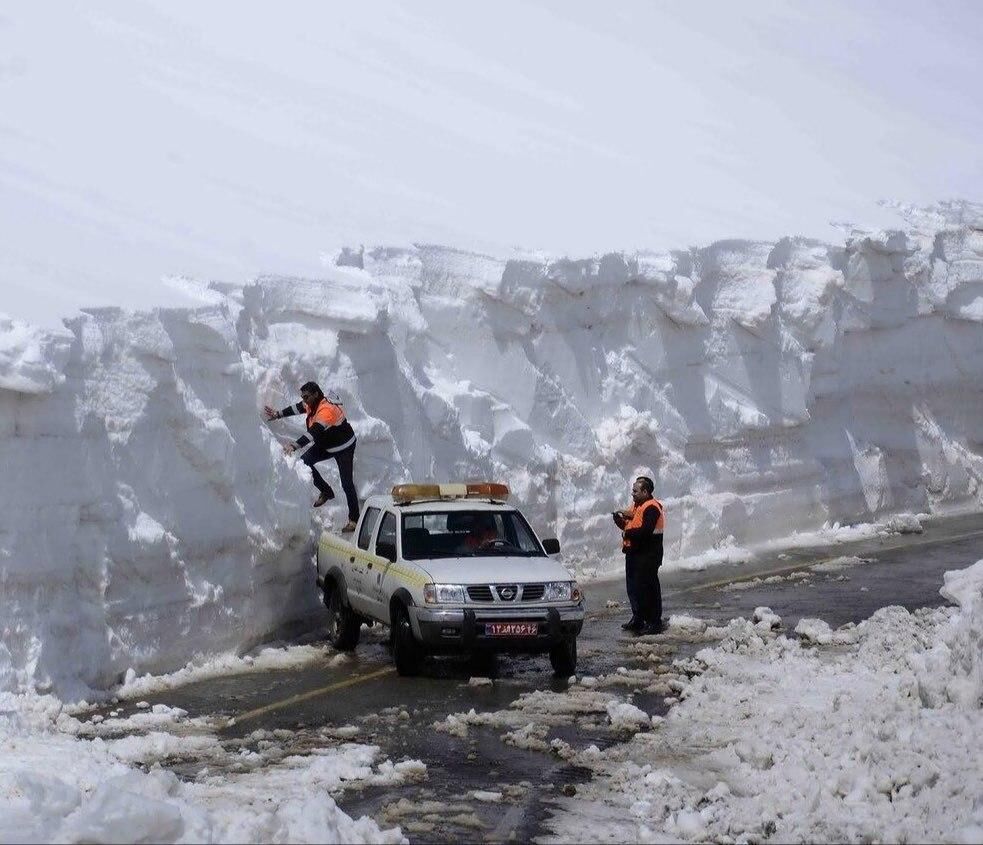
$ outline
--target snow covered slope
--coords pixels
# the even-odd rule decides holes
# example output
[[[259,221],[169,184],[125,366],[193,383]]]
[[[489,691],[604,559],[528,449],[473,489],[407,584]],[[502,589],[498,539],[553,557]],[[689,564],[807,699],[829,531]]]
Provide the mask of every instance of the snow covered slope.
[[[614,254],[586,259],[494,258],[433,246],[345,251],[322,279],[264,277],[245,287],[188,288],[201,306],[135,313],[102,308],[72,320],[56,335],[10,320],[0,323],[0,445],[4,506],[0,513],[0,687],[38,686],[71,695],[111,683],[128,668],[157,671],[175,668],[197,654],[233,650],[315,607],[310,551],[310,479],[281,456],[275,435],[289,431],[260,423],[257,407],[295,400],[298,385],[311,377],[341,393],[360,440],[355,473],[363,496],[404,480],[487,478],[507,481],[541,533],[559,535],[568,564],[580,570],[609,568],[617,559],[617,537],[607,513],[625,502],[631,476],[650,472],[668,509],[668,564],[768,542],[832,523],[868,522],[895,513],[980,509],[983,494],[983,215],[978,207],[954,204],[911,215],[908,231],[852,237],[842,247],[793,237],[776,243],[726,241],[686,252]]]

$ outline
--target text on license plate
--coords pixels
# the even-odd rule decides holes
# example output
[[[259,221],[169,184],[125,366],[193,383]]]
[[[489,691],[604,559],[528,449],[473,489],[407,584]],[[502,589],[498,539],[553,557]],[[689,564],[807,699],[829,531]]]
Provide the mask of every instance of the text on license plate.
[[[507,622],[499,623],[485,623],[485,629],[486,635],[493,636],[536,636],[538,633],[538,623],[534,622]]]

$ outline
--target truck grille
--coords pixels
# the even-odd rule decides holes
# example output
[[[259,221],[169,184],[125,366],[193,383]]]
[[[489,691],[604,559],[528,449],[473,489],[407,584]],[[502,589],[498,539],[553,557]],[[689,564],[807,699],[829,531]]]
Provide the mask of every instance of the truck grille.
[[[474,602],[492,602],[496,600],[492,585],[472,585],[467,587],[467,593],[470,600]],[[520,586],[521,592],[519,599],[524,602],[531,602],[540,601],[543,597],[545,590],[545,584],[525,584]],[[510,600],[499,596],[498,601],[506,601]],[[499,591],[502,585],[498,587]]]

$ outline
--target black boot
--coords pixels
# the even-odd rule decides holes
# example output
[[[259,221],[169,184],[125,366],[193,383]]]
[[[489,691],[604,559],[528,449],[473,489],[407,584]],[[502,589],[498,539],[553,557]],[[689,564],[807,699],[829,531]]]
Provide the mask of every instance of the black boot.
[[[322,490],[317,498],[312,505],[316,508],[323,506],[328,501],[334,498],[334,494],[333,489],[329,486],[326,490]]]
[[[643,623],[639,620],[633,616],[628,622],[622,624],[621,627],[624,630],[633,632],[638,630],[642,627]]]

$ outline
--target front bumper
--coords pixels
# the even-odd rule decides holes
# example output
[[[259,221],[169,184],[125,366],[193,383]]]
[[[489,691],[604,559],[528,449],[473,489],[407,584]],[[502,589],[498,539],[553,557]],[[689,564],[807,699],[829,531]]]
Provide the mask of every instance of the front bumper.
[[[583,601],[575,605],[511,608],[464,608],[442,609],[422,607],[411,608],[411,623],[418,638],[432,651],[468,651],[484,649],[504,652],[535,653],[547,650],[553,645],[575,638],[581,631],[585,614],[585,605]],[[536,636],[506,637],[486,634],[485,625],[492,622],[535,622],[539,630]]]

